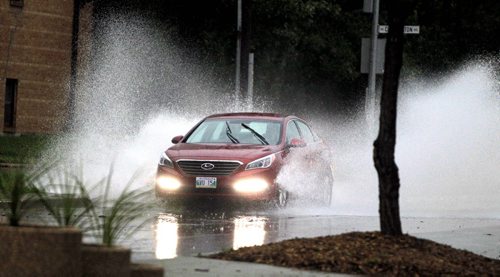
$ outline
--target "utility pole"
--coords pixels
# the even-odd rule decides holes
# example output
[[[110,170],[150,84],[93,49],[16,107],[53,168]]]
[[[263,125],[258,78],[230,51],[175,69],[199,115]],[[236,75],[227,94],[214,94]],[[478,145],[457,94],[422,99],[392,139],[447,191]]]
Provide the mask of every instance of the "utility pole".
[[[240,91],[240,86],[241,64],[241,36],[242,14],[242,0],[237,0],[237,37],[236,56],[236,60],[235,81],[235,94],[236,102],[239,102],[241,92]]]
[[[82,8],[84,4],[84,0],[75,0],[73,10],[72,35],[71,60],[71,70],[70,81],[69,94],[67,106],[67,118],[64,127],[66,131],[71,131],[74,126],[75,121],[76,97],[76,88],[78,60],[78,50],[80,18],[80,13]]]
[[[254,53],[250,53],[249,56],[248,75],[248,84],[247,88],[248,98],[248,106],[252,111],[253,107],[253,99],[254,73]]]
[[[238,0],[237,37],[236,65],[235,88],[236,99],[247,101],[249,96],[248,90],[249,84],[249,66],[251,42],[251,9],[252,4],[251,0]]]
[[[367,117],[369,128],[374,128],[375,121],[376,99],[376,72],[377,62],[376,58],[377,54],[378,30],[379,20],[379,0],[372,0],[372,19],[371,42],[370,50],[369,67],[368,86],[366,95]]]

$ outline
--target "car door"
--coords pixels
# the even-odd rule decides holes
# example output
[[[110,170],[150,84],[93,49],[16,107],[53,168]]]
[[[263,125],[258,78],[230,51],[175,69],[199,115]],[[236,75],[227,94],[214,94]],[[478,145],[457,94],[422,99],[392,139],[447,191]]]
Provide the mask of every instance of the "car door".
[[[330,158],[326,147],[320,139],[314,134],[309,126],[303,121],[299,119],[294,119],[288,122],[286,136],[287,134],[287,146],[293,138],[299,138],[306,143],[305,147],[287,147],[289,153],[286,158],[286,162],[288,165],[286,169],[288,174],[296,177],[303,186],[307,188],[307,195],[303,196],[318,200],[322,203],[330,205],[332,193],[332,184],[333,178],[329,160]]]

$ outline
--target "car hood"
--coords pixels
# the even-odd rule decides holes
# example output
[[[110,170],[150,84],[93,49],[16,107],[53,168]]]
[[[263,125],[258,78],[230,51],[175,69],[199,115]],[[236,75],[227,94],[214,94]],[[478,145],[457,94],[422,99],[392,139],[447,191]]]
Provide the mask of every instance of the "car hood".
[[[275,152],[279,151],[279,146],[259,145],[237,144],[202,144],[180,143],[169,148],[166,152],[171,159],[175,161],[181,159],[212,160],[237,160],[246,163]]]

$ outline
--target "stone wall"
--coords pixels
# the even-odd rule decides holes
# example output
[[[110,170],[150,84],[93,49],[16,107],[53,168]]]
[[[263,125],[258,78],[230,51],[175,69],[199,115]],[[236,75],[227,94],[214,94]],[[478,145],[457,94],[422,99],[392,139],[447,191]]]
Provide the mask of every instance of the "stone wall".
[[[9,0],[0,0],[0,131],[22,133],[53,133],[62,130],[67,112],[69,85],[71,70],[71,53],[74,0],[25,0],[22,8],[12,7]],[[6,86],[6,78],[19,80],[16,100],[15,123],[15,128],[4,128],[4,102]]]

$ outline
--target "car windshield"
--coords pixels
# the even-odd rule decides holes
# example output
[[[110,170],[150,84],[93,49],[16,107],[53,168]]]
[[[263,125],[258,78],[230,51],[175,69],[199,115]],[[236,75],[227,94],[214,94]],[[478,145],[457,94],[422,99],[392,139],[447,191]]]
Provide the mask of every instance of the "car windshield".
[[[187,139],[185,143],[220,143],[243,144],[253,144],[262,145],[266,144],[275,145],[279,144],[281,137],[281,122],[277,121],[253,119],[219,119],[207,119],[198,126]]]

